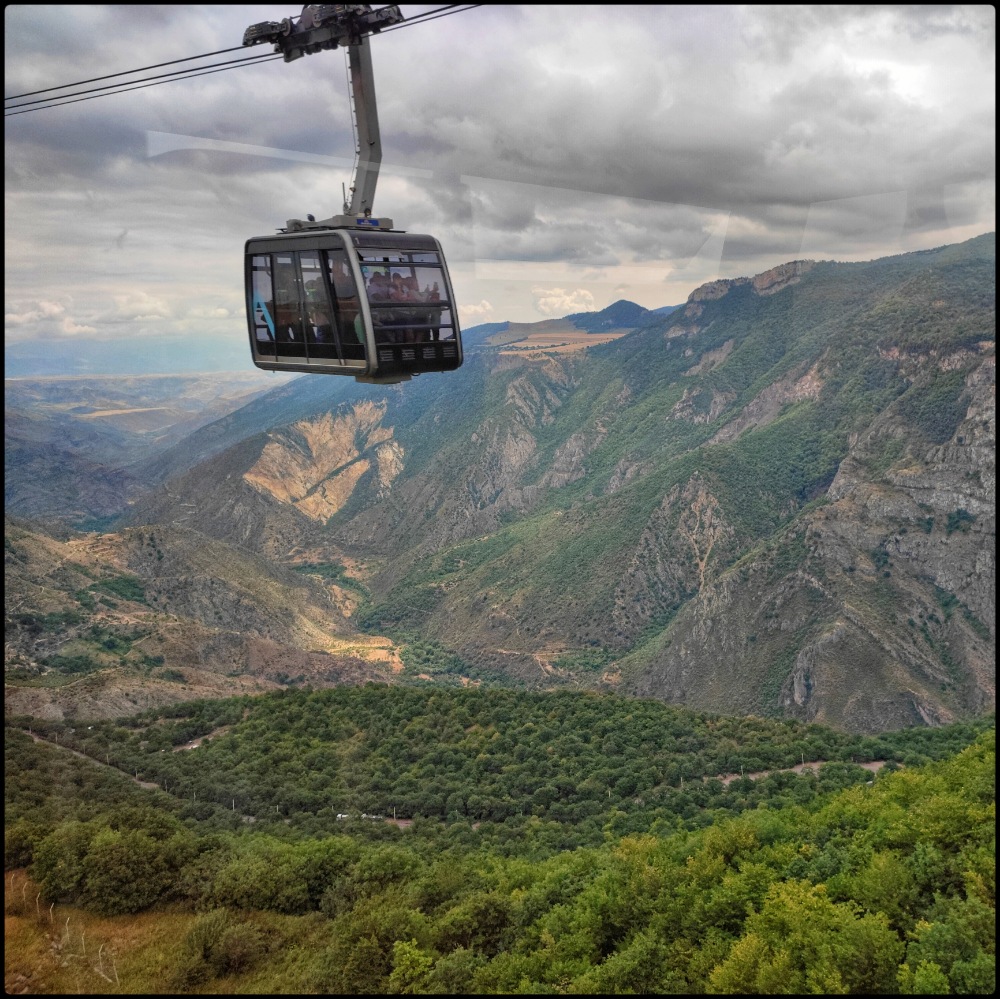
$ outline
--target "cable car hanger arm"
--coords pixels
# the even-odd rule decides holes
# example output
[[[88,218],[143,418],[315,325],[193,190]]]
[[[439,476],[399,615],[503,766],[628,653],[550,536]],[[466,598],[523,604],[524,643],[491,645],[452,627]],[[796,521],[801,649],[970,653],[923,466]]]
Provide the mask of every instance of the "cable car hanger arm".
[[[245,46],[271,42],[287,63],[308,54],[344,46],[348,49],[352,94],[358,139],[358,161],[351,187],[351,202],[343,204],[345,214],[318,221],[293,219],[287,221],[287,229],[291,231],[338,226],[392,229],[393,220],[372,218],[373,203],[382,155],[373,73],[368,35],[405,19],[397,6],[393,5],[374,10],[368,5],[305,5],[298,19],[285,18],[280,22],[261,22],[247,28],[242,41]]]

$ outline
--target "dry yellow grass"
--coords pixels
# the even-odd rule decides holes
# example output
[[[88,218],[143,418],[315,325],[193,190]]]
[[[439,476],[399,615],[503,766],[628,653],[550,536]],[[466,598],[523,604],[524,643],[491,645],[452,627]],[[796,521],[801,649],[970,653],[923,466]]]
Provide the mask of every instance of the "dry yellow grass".
[[[34,902],[39,888],[21,870],[5,873],[5,990],[7,995],[36,994],[166,994],[177,994],[179,972],[191,961],[185,940],[199,917],[196,913],[167,908],[121,917],[101,917],[74,906],[54,905],[50,919],[49,907]],[[239,919],[256,925],[272,946],[266,958],[245,972],[218,977],[210,973],[183,990],[185,994],[306,994],[314,991],[315,962],[329,943],[328,920],[316,913],[305,916],[283,916],[270,913],[241,913]]]
[[[590,334],[575,330],[562,329],[531,332],[523,338],[506,344],[504,349],[501,353],[521,356],[528,352],[529,356],[538,351],[563,353],[581,350],[587,347],[610,342],[623,336],[629,330],[618,330],[600,334]]]
[[[21,871],[5,872],[5,993],[10,994],[142,994],[169,991],[168,980],[179,956],[181,943],[195,918],[194,914],[171,912],[149,912],[132,916],[100,917],[73,906],[46,906],[37,899],[38,887]]]

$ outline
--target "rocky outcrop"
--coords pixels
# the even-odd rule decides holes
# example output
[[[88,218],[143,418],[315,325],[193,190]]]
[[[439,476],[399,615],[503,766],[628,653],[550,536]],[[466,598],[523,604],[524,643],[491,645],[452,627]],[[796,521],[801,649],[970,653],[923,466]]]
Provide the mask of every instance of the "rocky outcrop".
[[[584,462],[586,456],[603,436],[599,434],[595,437],[584,432],[574,433],[556,452],[549,468],[539,481],[539,486],[545,489],[561,488],[584,477],[586,473]]]
[[[615,592],[613,616],[618,636],[632,638],[649,622],[677,607],[686,599],[700,591],[711,568],[720,563],[725,564],[735,551],[735,532],[726,519],[717,498],[710,493],[700,475],[696,474],[682,487],[673,487],[649,519],[630,558]]]
[[[377,499],[388,494],[403,465],[403,449],[393,438],[393,429],[382,425],[386,405],[363,400],[347,410],[324,414],[313,420],[302,420],[286,430],[272,432],[258,460],[243,476],[254,487],[269,494],[278,502],[292,505],[313,520],[324,522],[338,512],[350,498],[362,478],[375,468]]]
[[[730,339],[717,349],[708,351],[704,353],[698,363],[683,373],[688,377],[707,373],[725,362],[731,353],[736,340]]]
[[[755,293],[761,295],[771,295],[799,281],[801,277],[815,267],[816,262],[811,260],[799,260],[782,264],[761,273],[753,277],[740,277],[732,279],[718,279],[699,286],[688,297],[688,303],[698,303],[718,300],[728,294],[732,289],[749,284]]]
[[[721,392],[715,389],[697,388],[686,388],[682,397],[674,406],[671,412],[672,419],[680,419],[697,424],[705,424],[713,422],[722,414],[735,398],[735,392]]]
[[[752,279],[745,277],[733,279],[720,279],[703,284],[690,293],[688,303],[695,303],[715,301],[723,297],[736,287],[749,284]]]
[[[748,404],[740,410],[739,415],[716,433],[710,443],[722,443],[733,440],[749,429],[760,428],[769,424],[780,414],[784,406],[805,400],[818,398],[823,386],[823,380],[820,374],[820,367],[817,363],[804,373],[800,369],[789,374],[765,388]]]
[[[634,460],[626,457],[618,461],[613,469],[605,489],[606,494],[614,493],[628,483],[634,478],[643,474],[648,471],[649,467],[648,463]]]
[[[752,279],[751,283],[755,292],[761,295],[771,295],[790,285],[797,283],[803,275],[807,273],[815,267],[816,262],[811,260],[798,260],[779,265],[757,275]]]

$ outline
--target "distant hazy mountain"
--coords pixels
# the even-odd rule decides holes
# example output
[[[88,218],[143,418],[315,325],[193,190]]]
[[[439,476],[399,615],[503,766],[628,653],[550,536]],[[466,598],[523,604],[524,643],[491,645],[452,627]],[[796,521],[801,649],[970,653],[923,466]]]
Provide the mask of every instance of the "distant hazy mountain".
[[[134,503],[129,523],[174,524],[282,561],[292,552],[331,544],[370,570],[367,625],[438,642],[468,663],[538,686],[574,684],[642,693],[704,709],[816,719],[863,731],[948,720],[988,709],[994,700],[995,596],[994,236],[959,245],[858,264],[791,262],[754,277],[708,283],[669,313],[616,302],[606,320],[642,323],[615,341],[578,350],[508,351],[509,330],[485,331],[459,371],[391,387],[360,386],[346,379],[301,378],[202,429],[160,458],[161,490]],[[569,317],[576,329],[601,313]]]
[[[123,374],[128,375],[196,373],[201,372],[255,372],[250,357],[246,334],[219,336],[194,335],[184,336],[140,336],[110,340],[95,340],[77,337],[71,339],[15,341],[5,343],[5,378],[26,377]]]
[[[272,384],[288,381],[283,374],[272,380],[257,370],[250,373],[218,375],[61,376],[5,379],[5,512],[16,516],[53,518],[68,524],[91,523],[120,512],[149,485],[147,467],[156,456],[200,427],[241,406]]]
[[[64,414],[41,414],[15,410],[8,407],[5,411],[5,446],[4,450],[5,484],[4,496],[5,510],[21,516],[45,516],[76,523],[119,513],[142,492],[142,484],[126,471],[115,457],[129,453],[130,435],[112,427],[84,423]]]

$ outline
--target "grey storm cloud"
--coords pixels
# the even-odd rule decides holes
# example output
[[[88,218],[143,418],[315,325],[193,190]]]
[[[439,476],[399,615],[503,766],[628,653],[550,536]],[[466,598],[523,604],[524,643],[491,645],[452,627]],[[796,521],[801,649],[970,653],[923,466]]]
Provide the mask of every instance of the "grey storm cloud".
[[[650,308],[683,298],[690,282],[755,272],[809,252],[828,258],[855,259],[956,241],[993,228],[995,157],[995,12],[980,6],[623,6],[486,5],[372,38],[384,158],[376,206],[410,229],[435,232],[450,251],[458,289],[480,314],[493,298],[494,318],[531,319],[533,285],[563,288],[605,273],[594,299],[628,284],[627,266],[639,267]],[[141,313],[162,324],[227,311],[220,324],[235,335],[242,307],[239,252],[244,239],[306,213],[336,213],[354,152],[343,55],[333,51],[286,64],[279,60],[6,119],[8,294],[23,315],[53,333],[72,303],[74,329],[130,313],[120,302],[154,300],[163,306]],[[19,5],[5,10],[5,83],[9,95],[239,45],[246,25],[299,14],[297,6],[103,5]],[[75,287],[50,288],[53,268],[80,258],[95,239],[107,250]],[[171,150],[150,154],[149,134],[179,136]],[[268,54],[264,45],[214,58],[218,60]],[[402,4],[407,18],[432,8]]]

